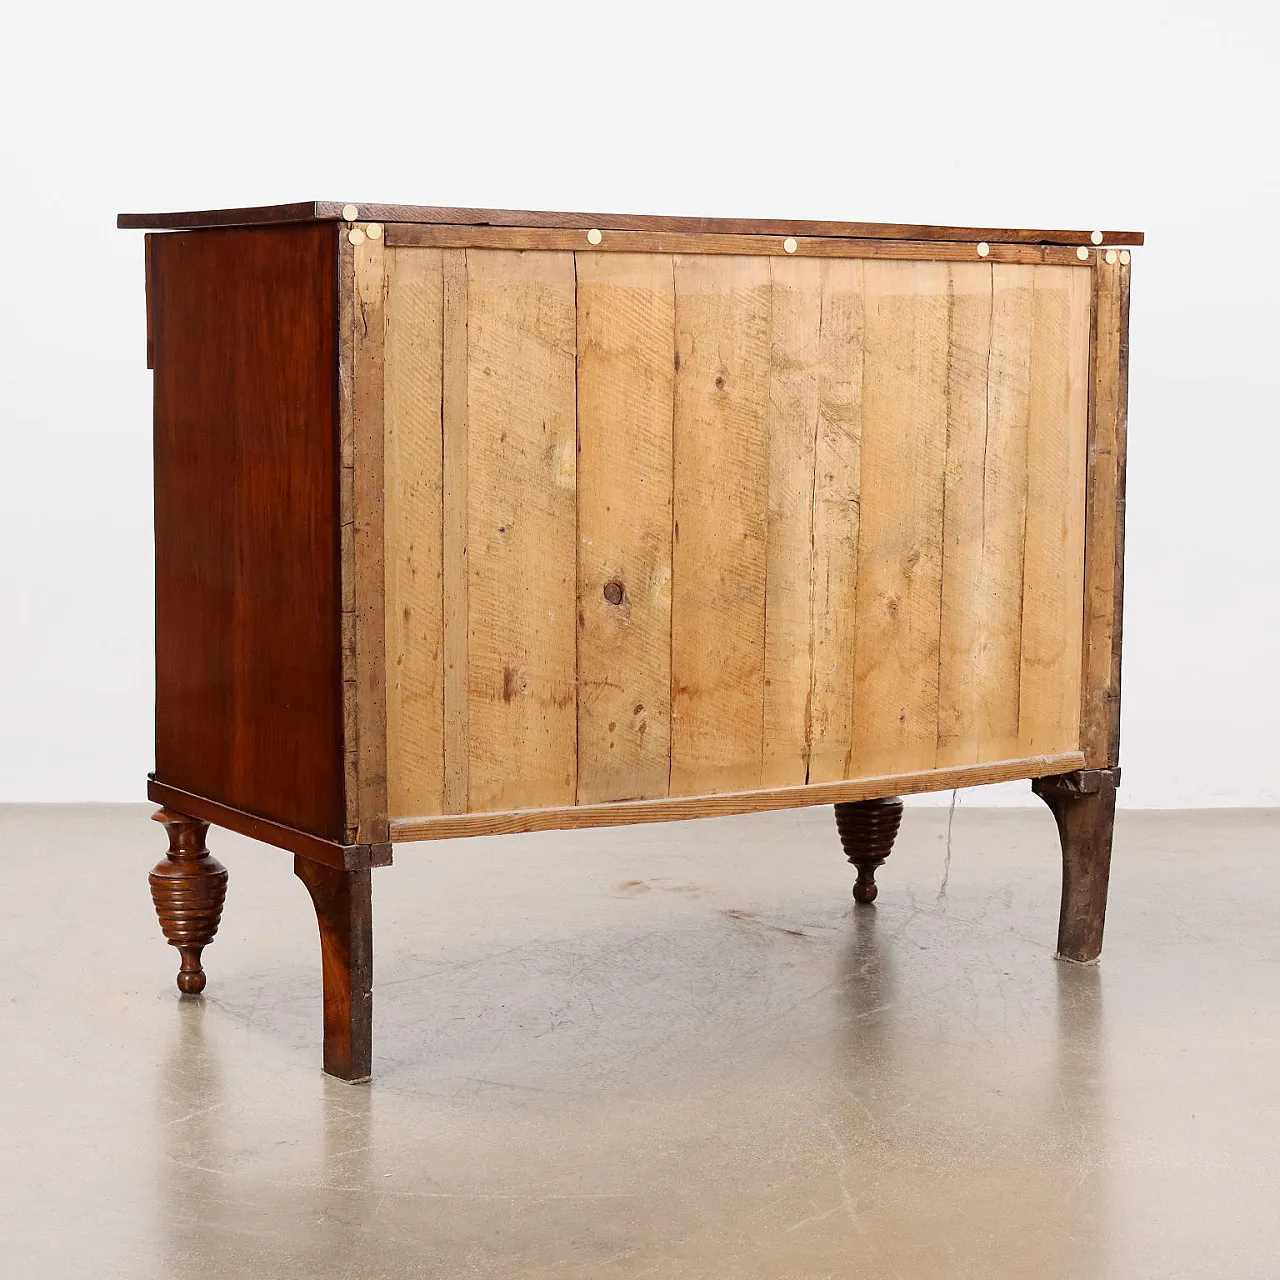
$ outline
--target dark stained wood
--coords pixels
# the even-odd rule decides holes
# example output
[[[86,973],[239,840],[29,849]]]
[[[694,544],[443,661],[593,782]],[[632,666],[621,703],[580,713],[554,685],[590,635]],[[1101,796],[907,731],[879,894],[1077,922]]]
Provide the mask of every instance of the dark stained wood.
[[[178,949],[181,959],[176,984],[185,995],[199,994],[207,983],[201,960],[202,949],[213,941],[219,925],[227,888],[228,872],[219,862],[211,857],[205,845],[208,823],[169,809],[162,809],[152,817],[165,825],[170,847],[168,856],[153,868],[149,877],[152,898],[162,930],[170,944]]]
[[[1102,946],[1113,838],[1116,792],[1120,777],[1119,768],[1080,771],[1033,780],[1032,790],[1048,805],[1057,823],[1062,847],[1063,877],[1058,942],[1058,957],[1084,964],[1098,959]]]
[[[1095,274],[1088,446],[1085,559],[1085,617],[1082,671],[1081,745],[1087,769],[1119,765],[1128,378],[1129,265],[1098,263]]]
[[[392,865],[392,844],[386,843],[345,845],[329,841],[159,782],[152,778],[148,782],[148,798],[171,809],[176,809],[236,833],[340,869],[354,870]]]
[[[852,893],[859,904],[871,904],[878,895],[878,887],[875,882],[875,872],[890,855],[900,824],[904,805],[899,797],[887,797],[850,803],[839,803],[834,806],[836,825],[847,860],[857,868],[857,879]]]
[[[479,226],[536,227],[763,235],[1036,244],[1091,245],[1091,230],[1050,230],[799,220],[723,218],[511,210],[360,203],[352,202],[358,211],[357,220],[390,223],[429,223]],[[343,202],[316,201],[250,208],[163,213],[119,214],[118,228],[155,230],[258,225],[344,219]],[[1103,231],[1103,244],[1135,246],[1144,243],[1141,231]]]
[[[371,1070],[373,940],[371,906],[371,871],[342,871],[300,856],[295,858],[295,873],[308,888],[315,908],[320,934],[323,978],[324,1072],[352,1083],[368,1080]]]
[[[156,778],[159,782],[330,841],[341,841],[344,822],[337,432],[337,230],[328,224],[297,227],[187,233],[153,237],[151,257],[154,358],[157,700]]]

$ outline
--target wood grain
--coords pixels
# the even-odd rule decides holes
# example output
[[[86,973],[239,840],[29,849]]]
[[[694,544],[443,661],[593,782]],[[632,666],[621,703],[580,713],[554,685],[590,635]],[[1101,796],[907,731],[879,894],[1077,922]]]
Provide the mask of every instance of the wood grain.
[[[387,242],[391,245],[499,249],[532,249],[569,252],[689,254],[780,257],[877,258],[896,260],[1022,263],[1029,265],[1049,263],[1085,269],[1074,248],[1050,244],[990,243],[987,257],[981,258],[973,241],[859,239],[779,234],[729,234],[673,230],[605,231],[599,244],[590,244],[585,231],[562,228],[421,225],[410,223],[386,227]],[[786,248],[787,239],[795,240],[794,252]]]
[[[578,803],[589,803],[661,796],[667,793],[671,752],[672,439],[675,327],[674,268],[669,256],[584,254],[577,261],[578,317],[578,504],[577,512],[578,676]]]
[[[344,584],[344,597],[354,597],[358,811],[355,843],[376,843],[388,840],[385,607],[384,372],[385,304],[384,247],[381,241],[368,239],[354,249],[355,329],[353,359],[354,483],[354,558],[342,568],[355,574],[350,592]]]
[[[442,251],[443,332],[442,409],[442,640],[443,651],[442,726],[442,805],[445,813],[465,813],[469,806],[470,747],[468,638],[469,620],[469,557],[468,280],[466,251],[453,249]]]
[[[1020,741],[1024,750],[1051,751],[1079,744],[1084,583],[1084,542],[1090,303],[1089,281],[1077,273],[1054,268],[1035,269],[1034,324],[1030,357],[1030,430],[1028,439],[1024,601],[1020,678],[1021,696]]]
[[[1083,757],[1079,751],[1058,755],[879,777],[869,777],[824,784],[746,792],[724,793],[607,804],[450,816],[399,819],[392,824],[393,839],[398,842],[547,830],[603,827],[749,813],[857,801],[887,796],[925,793],[1057,774],[1079,768]]]
[[[338,237],[330,226],[158,235],[152,243],[156,572],[156,769],[161,782],[340,844],[345,835],[337,423]]]
[[[850,776],[853,729],[855,627],[860,497],[863,372],[864,268],[861,261],[824,261],[820,267],[822,301],[818,350],[818,416],[816,426],[813,504],[813,550],[810,583],[813,619],[808,780],[812,783],[834,782]]]
[[[677,258],[675,276],[677,372],[675,382],[672,640],[672,750],[670,792],[674,795],[757,787],[762,763],[763,663],[767,502],[770,289],[768,264],[755,258]]]
[[[762,235],[866,237],[911,240],[946,240],[1078,245],[1091,244],[1091,231],[1051,231],[1027,229],[965,228],[921,225],[793,220],[685,217],[674,216],[508,210],[324,201],[314,201],[270,206],[171,213],[119,214],[116,225],[123,229],[185,229],[201,226],[223,226],[319,220],[344,220],[347,203],[355,203],[358,220],[391,223],[436,223],[489,226],[627,229]],[[1142,244],[1141,232],[1103,232],[1105,244]]]
[[[820,261],[772,258],[769,263],[771,300],[767,434],[767,506],[763,670],[763,738],[760,786],[802,785],[808,777],[814,629],[813,589],[815,452],[819,405],[819,368],[823,297]]]
[[[575,284],[573,255],[495,252],[468,256],[468,608],[469,806],[473,810],[572,803],[576,791]]]
[[[385,373],[386,621],[388,803],[391,814],[443,812],[444,717],[442,494],[443,250],[393,250],[388,251],[384,368]]]
[[[1085,608],[1080,742],[1089,768],[1113,767],[1119,761],[1120,659],[1122,632],[1125,466],[1127,426],[1128,325],[1128,266],[1099,262],[1095,272],[1085,547]]]
[[[948,339],[948,270],[945,264],[867,263],[859,553],[858,562],[852,769],[856,774],[893,774],[933,769],[936,755],[938,707],[938,651],[940,630]]]

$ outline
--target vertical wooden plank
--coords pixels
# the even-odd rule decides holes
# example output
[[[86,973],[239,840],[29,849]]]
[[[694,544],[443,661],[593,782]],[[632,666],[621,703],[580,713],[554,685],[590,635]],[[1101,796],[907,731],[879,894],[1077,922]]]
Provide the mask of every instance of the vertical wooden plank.
[[[762,759],[765,578],[768,486],[767,409],[769,390],[769,265],[764,257],[677,257],[675,262],[677,359],[674,430],[671,795],[755,788],[759,783]]]
[[[573,804],[576,788],[576,696],[575,377],[576,321],[574,259],[570,252],[468,251],[468,605],[469,807],[471,811]]]
[[[1075,749],[1079,743],[1084,612],[1085,490],[1087,468],[1089,339],[1092,275],[1087,269],[1058,266],[1035,266],[1034,323],[1030,364],[1032,369],[1021,670],[1020,753],[1025,755]]]
[[[993,350],[993,266],[977,262],[950,266],[950,340],[948,346],[946,439],[937,754],[937,768],[973,763],[981,759],[982,651],[987,620],[985,615],[983,526],[988,430],[988,379]]]
[[[856,776],[933,769],[937,736],[948,335],[948,271],[945,263],[867,262],[859,555],[856,614],[853,771]]]
[[[821,262],[815,259],[770,258],[771,314],[767,434],[768,495],[765,579],[763,750],[759,786],[803,785],[808,775],[813,649],[812,559],[815,458],[818,411],[818,370],[822,307]]]
[[[365,239],[354,251],[354,351],[353,355],[354,477],[354,598],[358,819],[357,838],[360,843],[386,842],[389,838],[386,739],[386,681],[384,533],[384,352],[385,302],[384,245],[380,239]]]
[[[667,255],[582,253],[577,258],[578,296],[578,757],[577,800],[581,804],[666,796],[670,769],[672,484],[675,312],[673,260]]]
[[[401,248],[386,250],[385,392],[386,600],[388,804],[393,818],[443,813],[443,661],[441,508],[442,460],[442,250]]]
[[[442,449],[441,539],[442,543],[442,645],[443,649],[442,804],[444,813],[466,813],[469,808],[469,694],[468,671],[469,583],[468,552],[468,286],[466,249],[442,250]]]
[[[1007,264],[957,264],[952,266],[952,331],[949,349],[947,482],[945,508],[938,766],[1013,758],[1019,738],[1019,694],[1033,286],[1033,267]]]
[[[859,521],[863,362],[864,274],[861,260],[829,260],[821,263],[822,296],[819,339],[818,403],[813,504],[812,611],[813,616],[812,683],[809,722],[810,748],[807,780],[813,784],[849,778],[853,731],[854,649]]]

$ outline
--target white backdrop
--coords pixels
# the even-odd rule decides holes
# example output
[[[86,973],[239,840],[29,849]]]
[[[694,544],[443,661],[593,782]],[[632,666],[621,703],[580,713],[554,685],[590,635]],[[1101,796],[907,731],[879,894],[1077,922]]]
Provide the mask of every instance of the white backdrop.
[[[113,230],[116,211],[197,208],[318,198],[533,208],[1146,230],[1133,275],[1123,804],[1146,807],[1279,804],[1280,540],[1276,536],[1280,258],[1277,247],[1280,27],[1273,5],[1235,0],[1030,6],[744,4],[288,5],[262,0],[192,7],[166,1],[116,6],[21,5],[6,18],[0,162],[7,303],[0,311],[0,618],[0,800],[140,799],[151,758],[150,376],[145,369],[141,234]],[[1028,801],[1026,784],[993,799]]]

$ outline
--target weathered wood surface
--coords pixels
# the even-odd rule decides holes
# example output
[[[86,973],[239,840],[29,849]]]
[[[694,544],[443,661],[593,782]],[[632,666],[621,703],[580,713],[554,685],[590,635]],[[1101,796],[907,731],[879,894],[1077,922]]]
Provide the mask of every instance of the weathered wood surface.
[[[897,795],[924,793],[1053,775],[1079,769],[1084,758],[1079,751],[1054,755],[813,785],[603,804],[454,815],[411,817],[392,820],[392,839],[397,842],[561,829],[572,829],[694,819],[861,801]]]
[[[424,702],[391,707],[393,817],[556,809],[908,775],[1075,752],[1080,746],[1089,336],[1092,269],[1084,265],[403,248],[390,248],[387,366],[389,501],[388,678],[394,701],[430,690]],[[404,286],[431,313],[399,332],[417,304],[394,296]],[[424,493],[407,498],[408,476],[419,475]]]

